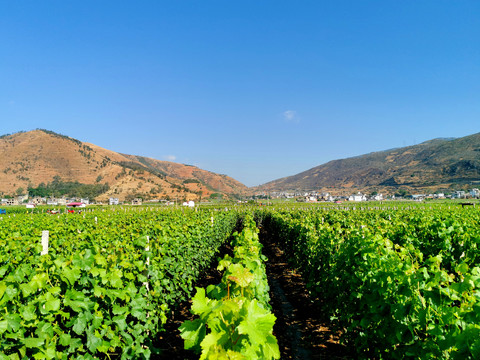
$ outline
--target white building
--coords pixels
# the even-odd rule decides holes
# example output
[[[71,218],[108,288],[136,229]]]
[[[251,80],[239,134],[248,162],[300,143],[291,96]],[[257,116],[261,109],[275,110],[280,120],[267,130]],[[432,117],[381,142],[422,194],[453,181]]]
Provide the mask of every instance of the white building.
[[[364,201],[368,200],[367,199],[365,195],[359,192],[356,194],[352,195],[347,199],[350,201],[359,202]]]
[[[142,205],[142,199],[138,198],[136,198],[132,200],[132,205]]]
[[[39,205],[44,203],[46,200],[43,198],[36,196],[38,197],[34,197],[31,201],[31,203],[36,204],[34,205]]]
[[[480,196],[480,190],[475,188],[470,191],[470,195],[475,198],[479,198]]]
[[[117,198],[109,198],[109,205],[118,205],[119,203],[119,199]]]
[[[183,205],[184,206],[193,207],[195,206],[195,202],[193,201],[189,201],[187,202],[183,202],[182,206]]]
[[[465,191],[457,191],[454,193],[454,197],[457,198],[465,198],[466,194]]]
[[[12,199],[2,199],[2,203],[6,204],[4,205],[8,205],[12,206],[15,205],[19,205],[18,199],[14,198],[10,198]]]
[[[28,201],[29,195],[27,194],[25,195],[21,195],[17,196],[17,199],[19,203],[25,202]]]
[[[425,199],[426,195],[424,194],[413,194],[412,197],[413,200],[418,201],[423,201]]]

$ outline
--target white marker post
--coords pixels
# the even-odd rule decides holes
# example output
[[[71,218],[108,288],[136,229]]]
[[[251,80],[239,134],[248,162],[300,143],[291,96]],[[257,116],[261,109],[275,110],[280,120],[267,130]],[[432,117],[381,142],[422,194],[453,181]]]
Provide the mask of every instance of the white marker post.
[[[148,268],[150,264],[150,258],[151,257],[147,256],[146,264],[147,268],[146,272],[147,274],[147,278],[148,280]],[[146,236],[147,242],[147,244],[145,250],[147,253],[149,250],[149,236]],[[146,288],[148,295],[149,289],[149,284],[147,280],[146,282],[144,284]]]
[[[150,259],[148,255],[147,258],[146,262],[147,270],[147,281],[148,279],[148,267],[150,264]],[[145,285],[147,292],[147,296],[149,296],[149,283],[148,281],[143,284]],[[149,236],[146,236],[147,240],[147,244],[145,250],[145,251],[149,251]],[[146,317],[149,318],[150,314],[151,313],[147,312]],[[148,329],[147,334],[147,335],[150,333]]]
[[[42,240],[41,238],[42,250],[41,255],[45,255],[48,254],[49,242],[49,231],[45,230],[47,231],[42,231]]]
[[[147,240],[147,247],[146,245],[145,251],[147,251],[148,253],[149,249],[149,236],[146,236]],[[148,255],[146,262],[147,266],[151,265],[150,264],[150,259]]]

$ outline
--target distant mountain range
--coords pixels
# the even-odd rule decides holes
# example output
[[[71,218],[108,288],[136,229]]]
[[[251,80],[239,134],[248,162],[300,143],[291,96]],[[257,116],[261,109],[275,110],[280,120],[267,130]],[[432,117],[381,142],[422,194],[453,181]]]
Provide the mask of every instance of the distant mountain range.
[[[471,187],[480,187],[480,133],[460,138],[444,138],[427,141],[417,145],[381,151],[355,157],[331,161],[295,175],[272,181],[260,186],[249,189],[244,185],[230,177],[203,170],[198,167],[133,155],[122,154],[46,130],[37,130],[0,136],[0,194],[13,194],[54,182],[60,181],[70,184],[86,184],[100,191],[95,197],[100,200],[116,197],[122,200],[138,197],[159,199],[198,200],[213,197],[239,198],[257,192],[292,191],[323,191],[335,194],[348,194],[356,191],[394,193],[402,189],[411,192],[433,192],[437,190],[459,189]]]
[[[232,197],[246,195],[247,187],[230,177],[203,170],[194,166],[186,165],[139,156],[122,154],[46,130],[36,130],[0,136],[0,194],[11,194],[54,181],[71,182],[94,185],[105,185],[98,187],[105,191],[96,198],[103,201],[113,196],[122,200],[133,197],[196,200],[217,196]]]
[[[415,192],[456,189],[472,186],[480,187],[480,133],[460,138],[443,138],[430,140],[417,145],[393,149],[329,162],[298,174],[269,182],[254,189],[258,191],[265,191],[270,192],[277,191],[300,190],[304,191],[311,190],[339,193],[350,193],[354,191],[393,193],[401,188],[408,191]]]

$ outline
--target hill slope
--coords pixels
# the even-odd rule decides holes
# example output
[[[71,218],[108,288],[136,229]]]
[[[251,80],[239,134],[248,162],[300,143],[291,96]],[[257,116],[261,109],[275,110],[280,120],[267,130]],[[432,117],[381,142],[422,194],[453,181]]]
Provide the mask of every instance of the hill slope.
[[[36,130],[0,136],[0,193],[12,194],[19,188],[35,187],[42,183],[50,183],[56,177],[66,182],[78,182],[84,184],[108,184],[109,190],[97,198],[104,201],[112,196],[122,199],[138,196],[157,198],[184,199],[193,199],[206,198],[215,192],[230,196],[243,194],[247,190],[246,186],[227,176],[217,174],[191,166],[137,156],[121,154],[106,149],[46,130]]]
[[[264,191],[305,190],[346,191],[368,191],[372,190],[390,192],[401,187],[413,191],[432,191],[471,184],[480,185],[480,133],[456,139],[435,139],[417,145],[377,152],[355,157],[332,161],[295,175],[283,178],[261,185],[256,189]]]

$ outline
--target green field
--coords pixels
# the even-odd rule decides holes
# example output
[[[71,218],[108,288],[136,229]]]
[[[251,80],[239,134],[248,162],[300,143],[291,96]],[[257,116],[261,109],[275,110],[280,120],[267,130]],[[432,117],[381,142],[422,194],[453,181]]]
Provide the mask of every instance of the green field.
[[[203,272],[219,264],[218,248],[235,238],[231,234],[248,223],[253,235],[257,225],[286,252],[306,282],[312,298],[324,305],[334,327],[341,333],[341,341],[352,348],[358,358],[411,359],[480,359],[480,208],[471,206],[463,208],[455,203],[386,203],[334,204],[278,203],[264,206],[229,203],[204,206],[193,209],[152,206],[88,208],[81,213],[48,214],[40,208],[28,212],[23,208],[8,208],[7,214],[0,216],[0,359],[40,359],[149,358],[158,352],[154,340],[179,302],[194,298],[196,281]],[[228,274],[223,290],[208,290],[215,301],[240,300],[250,286],[260,286],[261,308],[268,309],[268,279],[256,271],[266,260],[259,252],[255,261],[228,270],[229,262],[220,262]],[[216,339],[208,359],[223,346],[247,359],[256,357],[277,358],[277,353],[253,346],[240,348],[222,338],[222,330],[204,333],[208,337],[189,340],[198,350],[201,342]],[[243,344],[256,342],[244,322],[236,334]],[[48,254],[42,255],[42,231],[49,231]],[[252,245],[249,241],[239,254],[254,253]],[[234,282],[238,287],[236,295],[229,290]],[[249,281],[238,285],[243,275]]]

